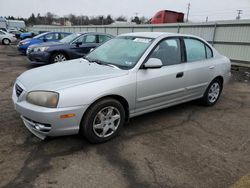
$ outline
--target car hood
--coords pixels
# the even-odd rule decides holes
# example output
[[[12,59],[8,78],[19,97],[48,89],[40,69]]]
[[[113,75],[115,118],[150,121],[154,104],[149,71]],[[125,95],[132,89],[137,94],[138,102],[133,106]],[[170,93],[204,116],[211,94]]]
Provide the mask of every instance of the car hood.
[[[29,42],[33,39],[30,38],[26,38],[26,39],[20,41],[20,43]]]
[[[86,60],[81,58],[82,59],[77,59],[60,63],[56,63],[54,64],[32,69],[27,71],[22,74],[17,78],[17,82],[23,86],[26,91],[39,90],[44,90],[55,91],[66,88],[71,87],[78,85],[85,84],[93,82],[111,78],[118,77],[128,74],[128,70],[124,70],[117,68],[109,66],[96,64],[97,63],[90,63]]]

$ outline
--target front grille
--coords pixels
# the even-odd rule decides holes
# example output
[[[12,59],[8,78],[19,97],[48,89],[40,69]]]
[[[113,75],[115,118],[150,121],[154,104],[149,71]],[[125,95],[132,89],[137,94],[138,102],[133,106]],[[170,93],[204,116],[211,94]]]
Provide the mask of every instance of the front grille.
[[[23,90],[17,83],[15,86],[15,89],[17,97],[19,97],[23,91]]]

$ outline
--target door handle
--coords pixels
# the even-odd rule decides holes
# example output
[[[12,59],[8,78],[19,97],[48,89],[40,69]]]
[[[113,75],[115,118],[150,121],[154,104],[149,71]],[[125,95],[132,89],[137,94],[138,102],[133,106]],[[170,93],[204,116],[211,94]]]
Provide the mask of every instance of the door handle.
[[[184,73],[185,72],[179,72],[178,74],[177,72],[176,78],[180,78],[183,77]]]
[[[216,67],[214,66],[210,66],[209,69],[214,69]]]

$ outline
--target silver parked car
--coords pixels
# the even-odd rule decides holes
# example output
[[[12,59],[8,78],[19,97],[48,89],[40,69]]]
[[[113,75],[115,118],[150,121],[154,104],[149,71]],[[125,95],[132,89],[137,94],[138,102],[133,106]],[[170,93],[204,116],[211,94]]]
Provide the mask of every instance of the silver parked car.
[[[16,109],[21,115],[22,120],[28,129],[42,140],[47,136],[55,136],[81,133],[92,143],[104,142],[116,136],[124,124],[129,118],[199,98],[206,106],[213,106],[219,98],[224,84],[229,80],[231,63],[229,59],[219,54],[212,46],[202,39],[194,36],[169,33],[160,33],[150,32],[148,33],[132,33],[120,35],[97,48],[84,58],[67,61],[29,70],[18,77],[14,86],[12,98]]]
[[[7,45],[16,41],[17,39],[14,34],[5,32],[6,31],[0,30],[0,43],[5,44],[3,45]]]

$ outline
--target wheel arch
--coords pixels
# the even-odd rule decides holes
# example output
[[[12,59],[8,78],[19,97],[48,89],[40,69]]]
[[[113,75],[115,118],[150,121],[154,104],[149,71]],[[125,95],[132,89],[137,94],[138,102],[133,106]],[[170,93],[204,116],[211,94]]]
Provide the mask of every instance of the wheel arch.
[[[81,122],[83,120],[86,113],[90,108],[92,106],[99,102],[99,101],[104,99],[111,98],[116,100],[120,102],[124,108],[125,112],[125,122],[128,122],[129,120],[129,105],[126,99],[120,95],[114,94],[109,94],[111,95],[106,95],[96,99],[90,104],[83,115]]]
[[[219,75],[215,77],[210,83],[211,83],[215,80],[219,80],[221,84],[222,88],[223,86],[224,80],[223,76]]]

